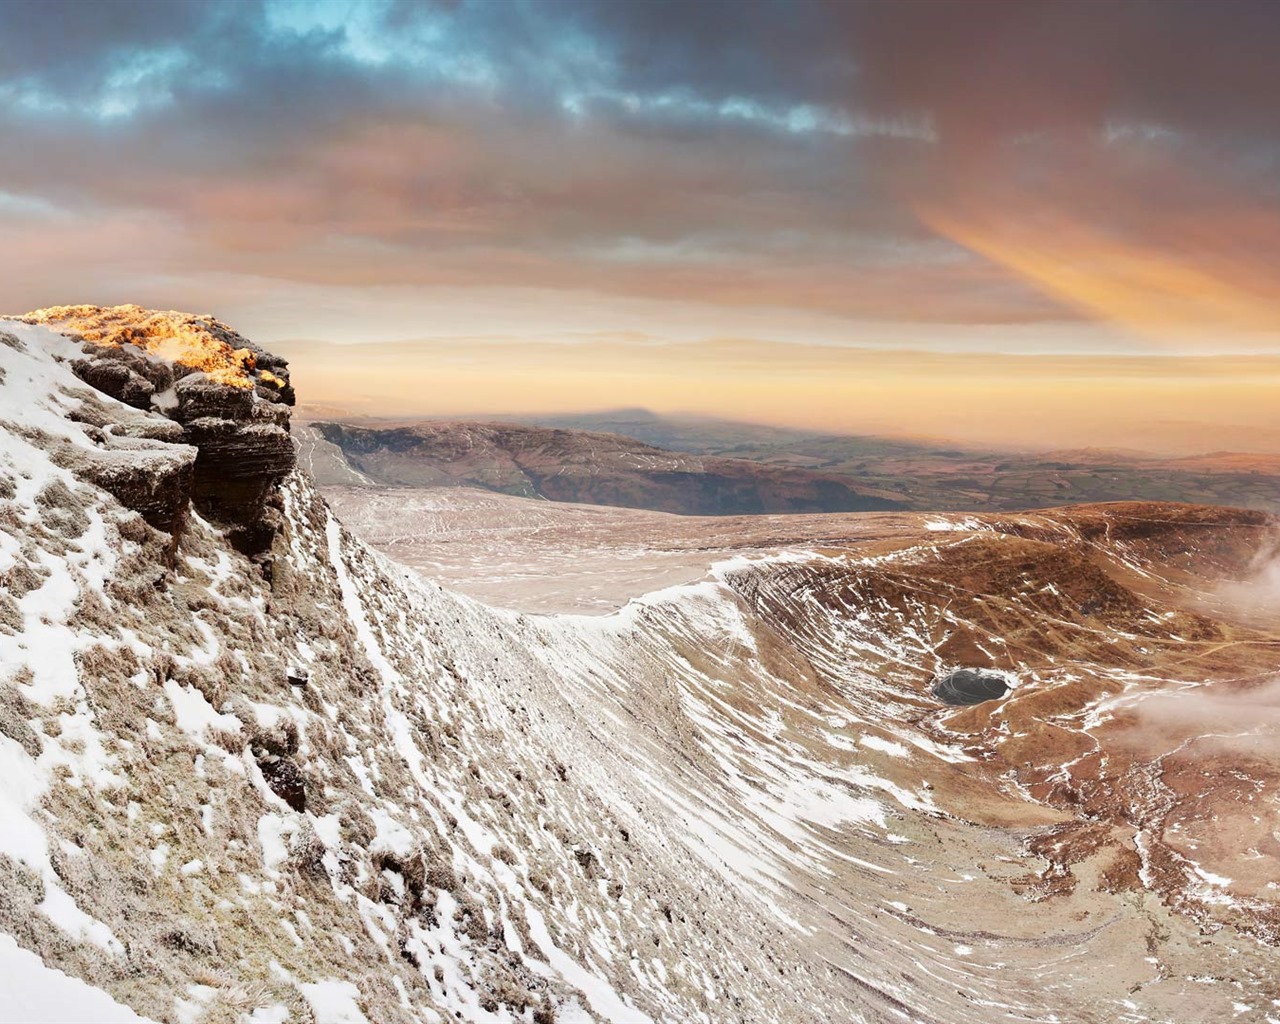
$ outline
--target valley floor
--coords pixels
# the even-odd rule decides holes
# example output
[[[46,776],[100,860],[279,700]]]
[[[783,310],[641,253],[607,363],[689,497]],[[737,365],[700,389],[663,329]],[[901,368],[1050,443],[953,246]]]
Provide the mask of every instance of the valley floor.
[[[941,524],[965,521],[965,514],[930,516],[913,513],[874,513],[736,516],[684,516],[646,510],[546,501],[463,487],[397,488],[334,485],[322,491],[341,520],[366,541],[397,561],[450,588],[494,606],[532,613],[607,614],[650,592],[707,578],[712,563],[737,555],[760,555],[807,547],[837,546],[910,532],[929,520]]]

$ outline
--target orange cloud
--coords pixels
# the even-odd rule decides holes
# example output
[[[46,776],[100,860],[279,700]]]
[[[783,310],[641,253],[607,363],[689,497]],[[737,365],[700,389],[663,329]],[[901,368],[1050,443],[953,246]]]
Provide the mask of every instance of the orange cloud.
[[[1206,244],[1195,248],[1123,241],[1082,221],[1059,216],[1003,214],[999,217],[951,213],[925,205],[917,210],[922,221],[935,231],[1013,273],[1046,294],[1094,318],[1123,327],[1150,340],[1211,336],[1222,331],[1252,333],[1280,331],[1280,286],[1253,270],[1235,266],[1229,257]]]

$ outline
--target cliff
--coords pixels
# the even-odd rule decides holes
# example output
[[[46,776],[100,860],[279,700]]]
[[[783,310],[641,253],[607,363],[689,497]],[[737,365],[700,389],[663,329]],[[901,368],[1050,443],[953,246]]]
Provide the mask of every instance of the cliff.
[[[173,430],[150,419],[122,417],[91,401],[79,414],[102,430],[101,447],[108,449],[127,447],[118,436],[194,447],[194,460],[175,453],[162,473],[154,469],[167,460],[157,457],[147,473],[130,472],[127,460],[89,460],[84,471],[155,525],[176,537],[181,531],[188,502],[207,519],[227,529],[231,541],[242,553],[265,556],[280,526],[279,485],[295,465],[295,451],[289,435],[289,408],[295,400],[285,361],[265,351],[212,317],[145,310],[136,306],[98,307],[81,305],[46,308],[17,319],[24,323],[48,326],[81,343],[79,355],[69,362],[74,373],[93,388],[135,409],[158,414],[177,424]]]

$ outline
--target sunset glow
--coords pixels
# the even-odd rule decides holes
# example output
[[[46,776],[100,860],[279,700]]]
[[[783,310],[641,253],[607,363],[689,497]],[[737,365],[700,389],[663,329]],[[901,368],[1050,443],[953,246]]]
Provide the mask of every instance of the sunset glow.
[[[116,307],[106,311],[86,306],[64,306],[37,310],[25,319],[71,333],[91,344],[114,347],[134,345],[153,356],[204,372],[210,380],[245,389],[251,388],[259,375],[252,374],[256,358],[248,348],[236,348],[218,335],[215,324],[178,313],[161,314],[130,306]],[[260,377],[275,385],[278,378],[264,370]]]
[[[1213,336],[1274,338],[1280,329],[1280,281],[1252,282],[1247,267],[1214,267],[1217,252],[1188,250],[1170,251],[1154,246],[1120,242],[1092,226],[1058,217],[1030,227],[1022,225],[991,227],[935,210],[920,210],[922,221],[947,238],[988,259],[1089,318],[1114,324],[1156,344],[1185,342],[1211,349]]]
[[[429,416],[588,409],[615,402],[843,430],[944,434],[964,426],[938,406],[988,409],[979,433],[1125,444],[1136,422],[1146,443],[1180,450],[1200,436],[1268,444],[1263,409],[1280,345],[1280,206],[1276,192],[1279,8],[1267,3],[1198,4],[876,3],[452,3],[262,0],[235,4],[113,3],[111,17],[87,18],[78,2],[37,19],[0,7],[0,33],[12,58],[0,72],[0,230],[9,253],[0,306],[15,313],[71,301],[208,311],[261,343],[290,351],[310,403]],[[374,350],[350,351],[346,373],[330,374],[325,346],[406,343],[400,372],[351,389]],[[1204,375],[1192,397],[1170,358],[1240,359],[1241,400]],[[1010,390],[992,370],[1028,359],[1066,358],[1092,391],[1036,370]],[[1127,399],[1086,415],[1104,381]],[[1033,431],[1017,427],[1024,408],[1037,411]],[[1116,359],[1153,359],[1136,375]],[[945,365],[909,353],[951,353]]]

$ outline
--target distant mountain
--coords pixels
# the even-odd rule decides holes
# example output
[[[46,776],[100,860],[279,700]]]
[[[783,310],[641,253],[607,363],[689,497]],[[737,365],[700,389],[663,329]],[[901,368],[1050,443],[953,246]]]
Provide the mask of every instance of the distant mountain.
[[[823,434],[767,425],[697,417],[665,417],[640,409],[525,419],[521,422],[572,429],[605,430],[670,449],[798,468],[854,478],[860,486],[919,510],[1012,511],[1060,503],[1123,500],[1176,501],[1280,511],[1280,454],[1217,452],[1168,458],[1129,448],[1086,448],[1046,452],[970,449],[939,439]]]
[[[695,514],[850,511],[891,508],[964,511],[1015,511],[1066,502],[1153,500],[1280,510],[1280,456],[1221,452],[1169,459],[1133,450],[1091,448],[1050,452],[967,450],[938,441],[813,433],[772,426],[692,417],[664,417],[641,409],[549,417],[531,425],[445,421],[324,423],[299,431],[305,461],[321,484],[417,486],[472,485],[508,494]]]
[[[409,426],[381,428],[322,422],[310,426],[322,439],[337,448],[348,468],[370,483],[397,486],[472,486],[518,496],[699,515],[872,511],[902,508],[901,503],[840,475],[663,449],[615,434],[498,424],[424,422]],[[329,478],[324,482],[349,483],[353,480]]]
[[[768,425],[706,417],[660,415],[646,409],[638,408],[588,413],[502,417],[495,418],[533,426],[618,434],[663,448],[702,454],[723,454],[739,444],[754,448],[762,445],[791,443],[823,436],[818,433]]]

